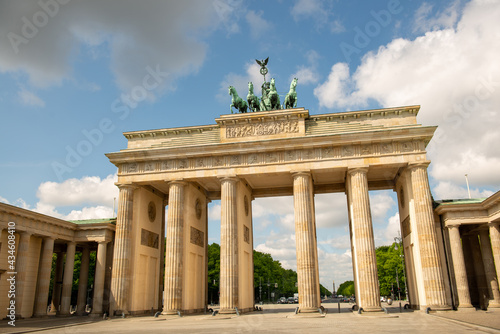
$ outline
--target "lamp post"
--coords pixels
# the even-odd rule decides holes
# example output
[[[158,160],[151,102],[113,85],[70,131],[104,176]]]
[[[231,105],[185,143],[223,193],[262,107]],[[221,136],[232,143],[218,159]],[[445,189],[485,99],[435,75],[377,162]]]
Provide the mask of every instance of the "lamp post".
[[[394,237],[394,238],[396,245],[395,247],[397,251],[400,248],[401,248],[399,256],[400,256],[402,264],[403,270],[403,275],[405,290],[405,299],[408,299],[409,301],[408,294],[406,278],[406,274],[405,267],[404,257],[403,240],[401,236],[400,235],[396,237]],[[397,246],[401,245],[401,247],[400,247]]]

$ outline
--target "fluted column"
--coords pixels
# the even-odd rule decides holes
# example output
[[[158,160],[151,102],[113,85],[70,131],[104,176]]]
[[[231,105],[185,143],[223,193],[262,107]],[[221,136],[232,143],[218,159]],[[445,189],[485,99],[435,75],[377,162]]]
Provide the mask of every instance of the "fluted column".
[[[74,263],[76,246],[75,242],[72,241],[67,244],[66,259],[64,270],[63,282],[62,287],[61,304],[60,315],[70,315],[71,300],[71,296],[73,281],[74,267]]]
[[[237,223],[237,183],[240,181],[236,178],[223,178],[221,181],[221,245],[220,268],[220,313],[235,313],[235,307],[238,307],[239,298],[238,273],[238,246]]]
[[[459,225],[451,225],[446,227],[448,227],[450,239],[450,245],[452,256],[458,297],[459,303],[458,308],[472,308],[471,300],[470,296],[465,263],[463,251],[461,237],[460,239]]]
[[[294,209],[295,229],[297,268],[297,274],[299,297],[299,312],[304,313],[313,312],[317,312],[321,304],[321,300],[319,286],[319,274],[317,250],[314,199],[312,179],[310,172],[293,173],[293,187]]]
[[[94,281],[94,289],[93,300],[92,315],[98,315],[102,314],[103,310],[103,300],[105,275],[106,263],[106,259],[107,241],[99,241],[98,246],[96,257],[96,261]]]
[[[42,252],[39,267],[38,277],[37,284],[37,293],[35,303],[34,316],[36,317],[47,316],[47,307],[49,291],[51,270],[52,268],[52,259],[54,244],[54,238],[50,237],[45,237],[43,240]]]
[[[77,306],[76,315],[84,315],[86,310],[87,298],[88,279],[90,256],[90,250],[88,246],[84,246],[82,251],[81,260],[80,271],[78,293],[77,302]]]
[[[352,238],[354,245],[356,269],[357,276],[355,283],[358,287],[357,305],[366,312],[374,312],[382,310],[380,302],[379,285],[376,258],[373,230],[369,199],[367,173],[368,168],[354,168],[348,170],[347,177],[347,191],[350,216],[351,220]]]
[[[56,263],[54,279],[53,286],[52,295],[51,308],[49,314],[54,314],[58,313],[60,307],[63,272],[64,256],[62,252],[56,252]]]
[[[434,310],[444,310],[452,308],[447,304],[444,281],[441,267],[437,236],[435,226],[430,189],[428,181],[427,168],[429,162],[424,163],[418,163],[409,165],[413,195],[415,215],[420,253],[423,281],[426,299],[426,306]]]
[[[177,311],[182,311],[182,290],[183,268],[183,253],[184,231],[184,192],[185,182],[171,182],[169,189],[169,195],[167,223],[166,229],[167,231],[165,269],[165,282],[164,303],[163,314],[177,314]]]
[[[488,308],[500,308],[500,295],[498,282],[495,270],[495,266],[492,254],[492,250],[490,241],[489,232],[488,230],[481,230],[480,235],[481,251],[486,279],[488,289],[490,298]]]
[[[110,315],[119,314],[123,313],[128,314],[128,305],[131,281],[131,233],[133,221],[133,201],[135,186],[129,184],[127,185],[118,185],[120,190],[119,194],[119,198],[116,229],[115,232],[115,244],[113,256],[113,263],[111,285]]]
[[[492,223],[494,222],[491,222],[487,225],[489,225],[489,229],[491,242],[492,253],[495,265],[497,279],[500,279],[500,223],[498,222]]]
[[[24,317],[22,312],[23,302],[25,298],[26,281],[27,277],[27,271],[29,264],[29,252],[31,233],[23,231],[19,233],[19,240],[17,253],[16,258],[16,312],[20,317]]]

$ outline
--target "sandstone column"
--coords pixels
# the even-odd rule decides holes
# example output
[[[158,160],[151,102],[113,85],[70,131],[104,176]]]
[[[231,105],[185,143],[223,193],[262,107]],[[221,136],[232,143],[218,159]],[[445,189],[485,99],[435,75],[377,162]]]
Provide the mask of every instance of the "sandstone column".
[[[88,276],[89,271],[90,251],[89,246],[84,246],[82,252],[80,270],[79,282],[77,303],[77,307],[76,314],[79,315],[84,315],[85,313],[87,301]]]
[[[110,315],[119,314],[123,313],[128,315],[128,296],[130,292],[131,274],[130,270],[131,252],[131,233],[133,221],[133,201],[135,186],[129,184],[125,185],[118,185],[120,190],[119,194],[119,198],[116,229],[115,232],[115,244],[113,258],[113,263],[111,285]]]
[[[496,269],[497,280],[498,279],[500,279],[500,222],[491,222],[487,225],[489,225],[489,229],[491,241],[492,252]]]
[[[61,293],[63,273],[64,256],[62,252],[56,252],[56,265],[54,279],[52,294],[51,309],[49,314],[54,314],[58,313],[60,307]]]
[[[71,299],[72,286],[73,282],[74,264],[76,246],[75,242],[72,241],[67,244],[66,259],[64,271],[63,282],[62,287],[61,304],[60,315],[70,315]]]
[[[46,316],[50,282],[51,271],[52,267],[52,259],[54,244],[54,238],[50,237],[45,237],[43,240],[42,252],[40,260],[37,284],[37,293],[35,303],[34,316],[37,317]]]
[[[107,241],[99,241],[98,246],[96,257],[96,263],[94,279],[94,288],[92,314],[94,315],[98,315],[102,314],[103,308],[103,304],[104,284],[106,264],[106,259]]]
[[[235,307],[238,307],[239,298],[238,275],[238,248],[237,225],[237,212],[236,208],[237,202],[237,188],[238,178],[221,178],[221,244],[220,267],[220,313],[235,313]]]
[[[22,230],[19,234],[19,240],[16,258],[16,295],[15,299],[16,303],[16,312],[19,317],[24,317],[22,308],[25,297],[25,293],[27,274],[27,270],[29,266],[29,249],[30,243],[31,233]]]
[[[354,245],[354,254],[352,255],[356,260],[356,274],[355,283],[358,288],[357,305],[366,312],[374,312],[382,310],[380,303],[379,286],[374,239],[372,222],[369,199],[367,174],[368,168],[354,168],[348,170],[346,187],[348,197],[349,211],[351,220],[352,238]]]
[[[166,231],[167,229],[165,268],[165,280],[164,285],[165,289],[164,296],[164,303],[163,314],[177,314],[177,312],[182,310],[182,296],[183,262],[184,230],[184,182],[171,182],[169,189],[169,198],[167,222]]]
[[[490,241],[489,232],[488,230],[481,230],[480,233],[481,251],[488,290],[490,299],[489,303],[488,308],[500,308],[500,295],[498,282],[495,270],[495,266],[492,254],[492,250]]]
[[[317,312],[321,305],[319,285],[319,274],[317,250],[314,199],[312,179],[310,172],[299,172],[293,174],[293,186],[294,208],[296,242],[297,274],[299,297],[299,312],[304,313]]]
[[[417,163],[409,165],[413,195],[415,215],[420,253],[422,271],[426,300],[426,306],[434,310],[447,310],[451,308],[447,303],[446,298],[444,280],[441,268],[437,234],[436,234],[432,203],[430,189],[428,181],[427,168],[429,162]]]
[[[458,308],[472,308],[471,300],[469,291],[469,287],[463,251],[461,237],[460,239],[459,225],[451,225],[446,227],[448,227],[450,239],[450,245],[452,256],[458,297],[459,303]]]

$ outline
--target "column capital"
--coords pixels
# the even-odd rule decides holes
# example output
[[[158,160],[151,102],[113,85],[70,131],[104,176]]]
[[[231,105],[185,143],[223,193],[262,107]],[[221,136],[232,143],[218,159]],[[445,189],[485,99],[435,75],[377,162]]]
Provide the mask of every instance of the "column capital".
[[[500,221],[490,221],[486,224],[489,226],[500,226]]]
[[[446,224],[446,226],[444,226],[450,230],[454,228],[458,228],[462,225],[458,223],[454,223],[452,224]]]
[[[139,188],[139,186],[131,183],[120,183],[116,182],[115,184],[120,190],[123,189],[127,189],[134,190],[138,188]]]
[[[99,244],[105,244],[109,243],[109,240],[101,240],[96,242]]]
[[[292,176],[294,179],[299,176],[308,176],[312,177],[311,171],[309,170],[300,170],[298,171],[291,171]]]
[[[219,180],[221,183],[226,181],[233,182],[237,182],[241,180],[235,175],[233,176],[227,176],[219,177]]]
[[[166,181],[168,186],[176,184],[178,185],[185,186],[187,183],[187,181],[182,180],[184,179],[178,179],[180,180]]]
[[[28,231],[18,231],[18,232],[20,235],[31,236],[33,233],[34,232]]]
[[[349,167],[347,171],[347,174],[360,173],[366,174],[368,172],[369,168],[369,166],[360,166],[358,167]]]
[[[428,168],[429,164],[430,166],[430,161],[420,161],[416,162],[412,162],[408,163],[408,167],[409,169],[422,168]]]

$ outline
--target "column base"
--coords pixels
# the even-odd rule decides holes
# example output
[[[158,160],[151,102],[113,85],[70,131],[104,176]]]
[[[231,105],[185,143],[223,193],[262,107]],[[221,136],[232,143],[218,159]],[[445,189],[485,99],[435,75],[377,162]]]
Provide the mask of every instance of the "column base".
[[[176,310],[165,310],[164,312],[163,310],[161,314],[164,315],[179,315],[180,311]]]
[[[452,310],[452,307],[448,305],[429,305],[423,308],[424,312],[427,308],[430,308],[431,311],[447,311]]]
[[[298,313],[320,313],[319,311],[320,307],[299,307]]]
[[[370,313],[384,312],[384,310],[379,306],[369,306],[365,307],[363,307],[362,306],[363,312]]]
[[[490,301],[488,305],[488,309],[493,308],[500,308],[500,303],[494,301]]]
[[[472,311],[476,311],[475,307],[473,305],[469,304],[459,304],[458,308],[457,306],[457,311],[468,311],[466,312]]]
[[[236,312],[235,308],[221,308],[219,312],[219,314],[236,314]]]

